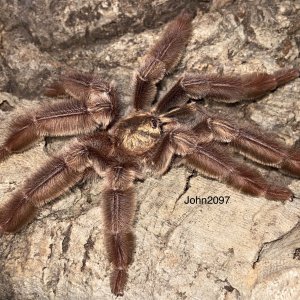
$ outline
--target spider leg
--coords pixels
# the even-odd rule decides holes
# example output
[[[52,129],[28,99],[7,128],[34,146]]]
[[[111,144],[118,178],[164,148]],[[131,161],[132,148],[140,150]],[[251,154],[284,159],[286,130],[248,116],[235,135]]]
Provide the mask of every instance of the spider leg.
[[[206,143],[214,141],[222,143],[227,143],[239,151],[243,155],[263,165],[271,166],[282,170],[291,175],[299,177],[300,175],[300,150],[294,147],[290,147],[278,141],[276,137],[266,133],[261,133],[256,129],[249,127],[238,126],[233,122],[223,117],[218,116],[201,107],[194,103],[192,103],[171,111],[161,116],[173,119],[182,124],[187,124],[197,135],[199,139],[198,142]]]
[[[58,80],[47,86],[44,93],[47,96],[52,97],[56,97],[66,95],[70,96],[76,100],[85,101],[86,97],[90,94],[96,91],[101,92],[108,92],[111,88],[109,84],[100,77],[96,75],[87,73],[78,73],[72,72],[74,73],[68,73],[60,76]]]
[[[16,192],[9,201],[0,206],[0,231],[7,232],[14,232],[18,230],[32,219],[39,208],[49,201],[61,195],[67,190],[81,180],[94,169],[96,171],[105,170],[109,161],[105,158],[111,150],[111,141],[109,135],[103,131],[92,135],[76,139],[68,148],[59,155],[48,160],[45,165],[25,181],[23,187]]]
[[[262,134],[253,129],[239,127],[224,119],[207,119],[208,127],[211,131],[215,140],[224,143],[228,143],[238,150],[240,153],[261,164],[271,166],[282,170],[291,175],[299,177],[300,175],[300,149],[293,147],[289,147],[273,138],[273,137],[266,134]]]
[[[41,168],[26,181],[23,187],[14,194],[10,200],[0,207],[0,231],[7,232],[14,232],[18,230],[29,221],[33,218],[39,207],[62,194],[69,188],[81,180],[86,173],[89,166],[87,158],[87,152],[85,147],[79,143],[75,143],[70,149],[69,151],[57,157],[52,158]]]
[[[170,142],[170,135],[168,132],[166,135],[162,137],[155,147],[148,152],[147,157],[148,166],[151,170],[160,175],[164,174],[168,169],[171,163],[172,158],[174,154],[174,150]]]
[[[118,296],[122,296],[128,277],[127,270],[132,261],[133,253],[135,245],[134,235],[132,231],[132,226],[135,210],[135,194],[133,185],[133,181],[136,176],[136,167],[131,164],[133,163],[118,163],[109,167],[106,173],[106,186],[103,193],[104,203],[104,215],[106,228],[105,237],[107,250],[109,257],[109,259],[113,265],[114,269],[111,275],[110,282],[112,293]]]
[[[134,87],[133,104],[135,109],[137,110],[149,108],[155,96],[157,90],[156,85],[165,75],[168,72],[176,66],[191,34],[192,29],[191,22],[192,18],[191,15],[186,12],[182,12],[180,15],[168,24],[162,36],[146,54],[143,58],[143,61],[140,67],[134,75]]]
[[[264,177],[260,173],[253,169],[238,163],[229,157],[228,156],[229,154],[224,153],[224,149],[218,149],[217,146],[212,143],[206,144],[198,144],[194,152],[185,156],[185,160],[187,164],[195,168],[209,177],[217,179],[225,183],[246,194],[253,196],[261,196],[271,200],[284,201],[288,200],[292,201],[293,197],[293,193],[286,187],[273,185],[266,181]]]
[[[25,115],[19,117],[12,122],[9,127],[9,132],[4,142],[0,147],[0,161],[4,160],[12,153],[19,152],[23,150],[43,136],[61,136],[88,133],[94,130],[100,125],[106,127],[113,119],[117,113],[117,106],[118,98],[115,89],[107,83],[102,82],[98,82],[98,87],[92,86],[82,92],[83,101],[79,101],[73,98],[62,100],[51,104],[47,104],[43,107],[38,108],[36,111],[30,112]],[[101,90],[99,87],[101,84]]]
[[[157,104],[155,110],[158,113],[163,113],[168,111],[169,109],[180,106],[186,103],[189,98],[197,99],[200,98],[212,98],[218,101],[230,103],[237,102],[244,99],[254,99],[262,96],[274,90],[278,87],[287,83],[299,77],[299,69],[282,69],[273,74],[261,73],[252,73],[243,75],[227,76],[212,74],[188,74],[179,79],[175,85],[171,89]]]
[[[169,147],[173,153],[183,157],[187,165],[191,166],[207,176],[222,181],[246,194],[254,196],[262,196],[268,199],[273,200],[284,201],[293,199],[293,194],[288,188],[269,184],[260,173],[253,169],[238,163],[231,158],[229,153],[224,152],[224,149],[219,148],[215,142],[207,142],[203,143],[199,142],[197,135],[189,130],[175,125],[168,133],[168,142],[163,143],[165,144],[164,151],[166,151]]]
[[[183,156],[187,164],[195,168],[206,175],[212,178],[215,178],[247,194],[254,196],[264,196],[266,199],[284,201],[293,199],[293,193],[288,188],[274,185],[267,182],[261,174],[255,170],[244,165],[240,164],[231,158],[224,148],[220,148],[215,142],[198,142],[197,135],[181,129],[179,130],[175,130],[173,137],[175,153]]]

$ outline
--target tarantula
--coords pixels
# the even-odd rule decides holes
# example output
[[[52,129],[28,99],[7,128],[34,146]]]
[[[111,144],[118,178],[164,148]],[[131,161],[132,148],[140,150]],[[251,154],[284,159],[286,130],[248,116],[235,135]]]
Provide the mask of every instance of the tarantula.
[[[46,105],[19,117],[11,123],[9,132],[0,150],[0,162],[10,155],[22,151],[41,137],[48,136],[80,135],[63,152],[52,158],[38,171],[27,180],[22,188],[14,194],[8,202],[3,204],[0,210],[0,232],[15,232],[31,220],[41,206],[60,195],[92,172],[106,179],[106,186],[103,192],[104,217],[106,226],[105,237],[108,256],[113,266],[113,270],[110,281],[112,293],[118,296],[122,295],[127,281],[127,270],[132,261],[134,246],[134,235],[132,231],[132,225],[135,209],[134,180],[143,178],[143,171],[150,170],[154,173],[162,175],[168,170],[174,157],[181,156],[185,164],[212,178],[222,181],[246,194],[265,197],[266,199],[284,201],[293,199],[293,192],[286,187],[271,184],[258,172],[233,160],[221,144],[229,144],[245,156],[263,165],[271,166],[282,170],[293,176],[300,176],[300,150],[288,147],[271,137],[254,129],[243,127],[198,105],[193,99],[210,98],[229,103],[237,102],[241,100],[258,98],[299,76],[299,69],[280,70],[273,74],[257,73],[229,76],[198,74],[187,74],[181,77],[169,91],[160,100],[155,103],[158,82],[176,66],[192,32],[192,16],[185,11],[168,24],[162,36],[145,55],[140,67],[134,75],[133,90],[133,109],[128,115],[120,116],[118,94],[114,85],[95,75],[74,73],[67,74],[47,87],[45,95],[64,99]]]

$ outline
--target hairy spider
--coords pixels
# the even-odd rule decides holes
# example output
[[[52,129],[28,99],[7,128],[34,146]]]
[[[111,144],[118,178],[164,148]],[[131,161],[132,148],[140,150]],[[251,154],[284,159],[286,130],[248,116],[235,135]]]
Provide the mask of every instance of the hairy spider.
[[[134,181],[143,177],[143,171],[148,170],[161,175],[166,172],[175,156],[181,156],[185,164],[212,178],[222,181],[246,194],[265,197],[266,199],[284,201],[293,199],[293,192],[286,187],[270,183],[257,171],[233,160],[222,144],[229,144],[247,157],[263,165],[271,166],[282,170],[293,176],[300,176],[300,149],[287,147],[271,136],[249,127],[239,126],[224,117],[218,116],[190,99],[213,98],[219,101],[230,103],[246,99],[258,98],[299,76],[299,69],[279,70],[273,74],[257,73],[229,76],[198,74],[189,74],[182,76],[172,88],[158,102],[153,104],[157,89],[156,84],[176,66],[191,34],[192,29],[190,13],[182,12],[177,18],[168,24],[162,36],[146,54],[140,67],[134,75],[133,90],[133,109],[128,115],[120,116],[118,108],[119,101],[115,86],[96,76],[89,74],[69,73],[48,87],[45,94],[50,97],[64,97],[63,99],[28,112],[11,123],[9,132],[0,150],[0,162],[10,155],[22,151],[40,138],[46,136],[80,135],[63,152],[52,158],[38,171],[29,178],[21,189],[14,194],[8,202],[3,204],[0,210],[0,231],[5,232],[15,232],[32,219],[38,209],[50,200],[56,198],[89,174],[94,173],[105,178],[106,184],[103,194],[103,205],[106,228],[105,234],[106,246],[109,258],[113,266],[113,270],[110,281],[112,293],[119,296],[123,294],[127,279],[127,271],[132,259],[134,248],[134,236],[132,230],[132,222],[135,210],[135,200]]]

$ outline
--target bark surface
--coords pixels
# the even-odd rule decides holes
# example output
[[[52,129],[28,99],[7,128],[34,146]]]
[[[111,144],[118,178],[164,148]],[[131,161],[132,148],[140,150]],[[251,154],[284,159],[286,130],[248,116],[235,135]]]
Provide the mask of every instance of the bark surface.
[[[0,0],[0,142],[9,122],[27,107],[33,107],[48,100],[42,96],[42,89],[52,76],[69,69],[97,72],[108,80],[115,80],[121,95],[124,108],[131,100],[130,84],[133,72],[138,66],[138,59],[157,37],[164,24],[175,16],[185,7],[195,11],[193,35],[180,64],[160,86],[160,95],[164,94],[184,71],[217,72],[227,74],[259,71],[272,73],[282,67],[300,66],[299,50],[300,40],[300,1],[265,0],[243,1],[202,1],[142,0],[137,7],[134,1],[78,1],[34,0],[10,1]],[[149,178],[137,184],[137,212],[134,224],[137,245],[133,263],[129,270],[129,280],[123,299],[300,299],[300,198],[285,204],[243,195],[221,183],[206,178],[181,166],[176,166],[161,178]],[[59,199],[48,204],[29,225],[18,234],[0,236],[0,299],[114,299],[109,286],[110,267],[104,248],[104,222],[101,209],[104,180],[96,179],[77,185]],[[207,100],[198,102],[226,114],[233,120],[260,125],[263,130],[276,132],[282,141],[300,146],[300,78],[259,100],[228,105]],[[27,151],[13,156],[0,165],[0,203],[6,200],[22,183],[26,177],[44,163],[47,157],[59,150],[71,138],[45,138]],[[281,182],[287,185],[300,197],[300,181],[284,175],[273,169],[265,167],[260,169],[264,176],[277,183]],[[203,197],[212,196],[230,196],[229,204],[185,204],[187,197]],[[258,168],[254,163],[244,159],[245,163]]]

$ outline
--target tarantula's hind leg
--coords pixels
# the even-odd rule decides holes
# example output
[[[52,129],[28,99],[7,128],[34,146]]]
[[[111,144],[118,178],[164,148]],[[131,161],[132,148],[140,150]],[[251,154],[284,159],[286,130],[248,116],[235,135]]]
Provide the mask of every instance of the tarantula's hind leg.
[[[119,165],[111,166],[106,173],[107,184],[103,194],[104,200],[104,214],[106,229],[105,235],[106,245],[110,261],[112,262],[114,269],[111,275],[111,292],[117,296],[122,296],[124,291],[128,276],[127,272],[128,268],[132,261],[133,252],[135,245],[134,235],[132,231],[132,225],[135,212],[135,194],[133,185],[133,181],[137,174],[136,171],[136,167],[129,163],[125,163]]]
[[[108,189],[104,192],[106,224],[108,230],[105,235],[106,245],[110,261],[112,262],[114,269],[111,275],[110,283],[112,292],[118,296],[123,296],[124,288],[127,282],[128,278],[127,270],[132,261],[133,252],[135,245],[135,239],[131,227],[133,215],[135,211],[134,191],[133,187],[125,190],[112,190]]]
[[[206,175],[211,178],[214,178],[226,183],[246,194],[254,196],[261,196],[271,200],[285,201],[293,199],[293,193],[288,188],[269,184],[260,173],[246,166],[242,165],[230,158],[230,154],[226,153],[225,149],[220,149],[215,143],[209,142],[201,143],[197,142],[197,135],[189,130],[177,129],[176,128],[170,132],[170,141],[171,145],[174,149],[176,154],[184,157],[186,164]]]
[[[209,111],[209,110],[194,103],[190,103],[162,115],[163,118],[170,118],[175,121],[188,128],[196,134],[198,143],[206,143],[214,141],[221,143],[227,143],[238,151],[243,155],[258,163],[280,169],[286,173],[293,176],[300,177],[300,149],[295,147],[290,147],[279,141],[276,136],[266,133],[261,133],[258,129],[251,126],[240,126],[229,119]]]
[[[186,163],[195,168],[209,177],[218,179],[218,180],[222,181],[246,194],[257,197],[261,196],[267,199],[280,201],[293,200],[293,193],[287,188],[282,186],[278,186],[268,183],[262,175],[257,171],[236,162],[229,157],[229,153],[224,153],[224,149],[220,150],[212,143],[207,143],[209,144],[197,145],[194,152],[185,156]]]
[[[4,203],[0,208],[0,230],[3,232],[14,232],[18,230],[32,219],[39,207],[43,206],[46,202],[59,196],[83,178],[86,173],[89,169],[88,158],[88,154],[86,148],[82,145],[77,143],[72,146],[69,151],[57,157],[50,159],[47,163],[25,182],[23,188],[17,191],[8,202]]]
[[[201,123],[194,127],[194,132],[197,132],[199,128],[202,134],[202,128],[207,128],[207,134],[210,135],[213,140],[223,143],[228,143],[236,149],[243,155],[263,165],[271,166],[279,169],[293,176],[300,177],[300,150],[295,147],[289,147],[279,141],[275,137],[268,134],[259,133],[259,131],[255,129],[238,126],[226,119],[207,113],[204,118],[205,122]]]
[[[207,176],[222,181],[246,194],[254,196],[261,196],[267,199],[280,201],[293,200],[293,194],[288,188],[269,184],[260,173],[246,166],[242,165],[230,158],[230,154],[213,142],[199,142],[199,139],[196,133],[186,129],[175,127],[174,129],[169,131],[162,149],[162,153],[168,149],[172,152],[183,157],[186,164],[197,170]]]

